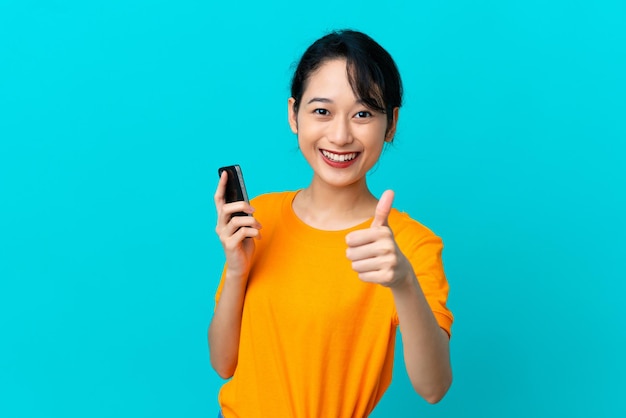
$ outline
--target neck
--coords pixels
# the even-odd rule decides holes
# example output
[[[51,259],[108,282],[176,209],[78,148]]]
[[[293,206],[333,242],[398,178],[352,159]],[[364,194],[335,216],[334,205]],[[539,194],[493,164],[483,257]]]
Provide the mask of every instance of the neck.
[[[340,230],[349,228],[365,221],[374,215],[377,199],[370,192],[365,181],[359,182],[349,186],[335,187],[319,182],[314,179],[309,186],[301,191],[296,197],[293,204],[293,208],[297,216],[303,221],[313,227],[328,230]]]

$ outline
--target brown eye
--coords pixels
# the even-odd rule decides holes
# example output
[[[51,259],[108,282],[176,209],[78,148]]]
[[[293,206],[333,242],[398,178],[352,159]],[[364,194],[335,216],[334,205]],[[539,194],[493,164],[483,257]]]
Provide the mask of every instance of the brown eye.
[[[372,116],[372,113],[368,111],[359,111],[361,112],[357,112],[355,116],[358,118],[368,118]]]
[[[330,112],[326,109],[320,108],[314,110],[314,113],[318,114],[322,116],[327,116],[329,113]]]

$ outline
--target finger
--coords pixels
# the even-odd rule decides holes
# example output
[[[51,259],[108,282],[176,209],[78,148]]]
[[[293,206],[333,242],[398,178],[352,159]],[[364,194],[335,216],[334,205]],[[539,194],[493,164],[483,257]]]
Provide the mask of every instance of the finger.
[[[226,253],[227,262],[229,259],[229,254],[233,256],[233,252],[237,252],[242,249],[241,245],[245,246],[250,244],[246,244],[246,240],[253,239],[261,239],[261,234],[259,230],[252,228],[240,228],[235,234],[231,236],[226,240],[222,242],[223,247]]]
[[[364,273],[371,272],[375,272],[387,270],[389,266],[394,261],[389,257],[381,257],[379,258],[371,258],[352,261],[351,266],[354,271],[359,274]]]
[[[239,229],[248,228],[252,228],[258,230],[262,228],[261,224],[252,216],[236,216],[234,217],[230,217],[228,221],[222,224],[218,224],[216,227],[216,231],[222,240],[227,240],[236,233]]]
[[[391,190],[386,190],[382,195],[378,202],[376,207],[374,219],[371,225],[373,227],[384,226],[388,226],[388,219],[392,206],[394,198],[394,192]]]
[[[372,243],[363,246],[355,247],[349,247],[346,251],[346,258],[353,262],[364,260],[377,260],[382,263],[388,260],[388,257],[394,257],[395,251],[393,245],[384,244],[380,245],[376,243]]]
[[[346,243],[350,249],[356,249],[380,241],[393,239],[393,236],[391,230],[387,228],[380,229],[378,228],[367,228],[369,229],[364,229],[350,232],[346,237]]]
[[[234,214],[234,213],[243,212],[247,214],[253,214],[255,211],[253,207],[247,202],[243,201],[235,201],[237,202],[225,203],[222,207],[222,211],[228,218]]]
[[[225,203],[218,207],[217,226],[218,229],[221,229],[227,226],[232,220],[236,220],[238,222],[237,218],[244,218],[242,219],[250,218],[250,216],[234,216],[235,212],[236,213],[242,212],[251,215],[255,212],[254,208],[244,201],[237,201],[239,202]]]
[[[245,239],[250,238],[260,238],[261,234],[259,229],[252,227],[241,227],[232,235],[230,240],[232,244],[236,245],[241,242]]]
[[[232,218],[228,224],[226,229],[230,232],[230,235],[233,235],[238,229],[242,228],[246,228],[261,229],[262,227],[260,223],[252,216],[237,216]]]
[[[221,174],[216,191],[214,195],[214,199],[217,210],[224,204],[225,200],[224,195],[225,195],[225,191],[227,180],[228,175],[226,170]]]
[[[391,271],[384,271],[380,270],[378,271],[370,271],[359,273],[358,274],[359,279],[365,282],[373,283],[377,283],[385,286],[389,286],[389,285],[393,279],[393,275]]]
[[[219,234],[220,240],[225,248],[226,250],[231,250],[237,247],[245,238],[261,238],[261,225],[257,223],[250,226],[244,226],[238,227],[229,223]]]

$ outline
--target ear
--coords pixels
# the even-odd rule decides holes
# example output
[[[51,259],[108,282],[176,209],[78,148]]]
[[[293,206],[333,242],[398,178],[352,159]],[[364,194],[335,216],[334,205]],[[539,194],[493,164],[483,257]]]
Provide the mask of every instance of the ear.
[[[295,105],[295,100],[292,96],[288,100],[288,121],[291,129],[294,134],[297,134],[297,114],[294,107]]]
[[[399,116],[399,107],[397,107],[393,109],[393,114],[392,119],[386,133],[385,138],[385,142],[392,142],[393,138],[394,138],[397,126],[397,124]]]

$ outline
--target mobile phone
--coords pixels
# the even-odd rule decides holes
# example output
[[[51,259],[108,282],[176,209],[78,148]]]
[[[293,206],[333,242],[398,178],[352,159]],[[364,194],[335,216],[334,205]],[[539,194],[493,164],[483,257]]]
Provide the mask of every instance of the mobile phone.
[[[238,164],[230,166],[220,167],[217,174],[221,177],[223,171],[227,171],[227,182],[225,192],[225,199],[226,203],[230,203],[238,201],[242,201],[249,202],[241,168]],[[232,216],[249,216],[249,214],[242,212],[235,212]]]

